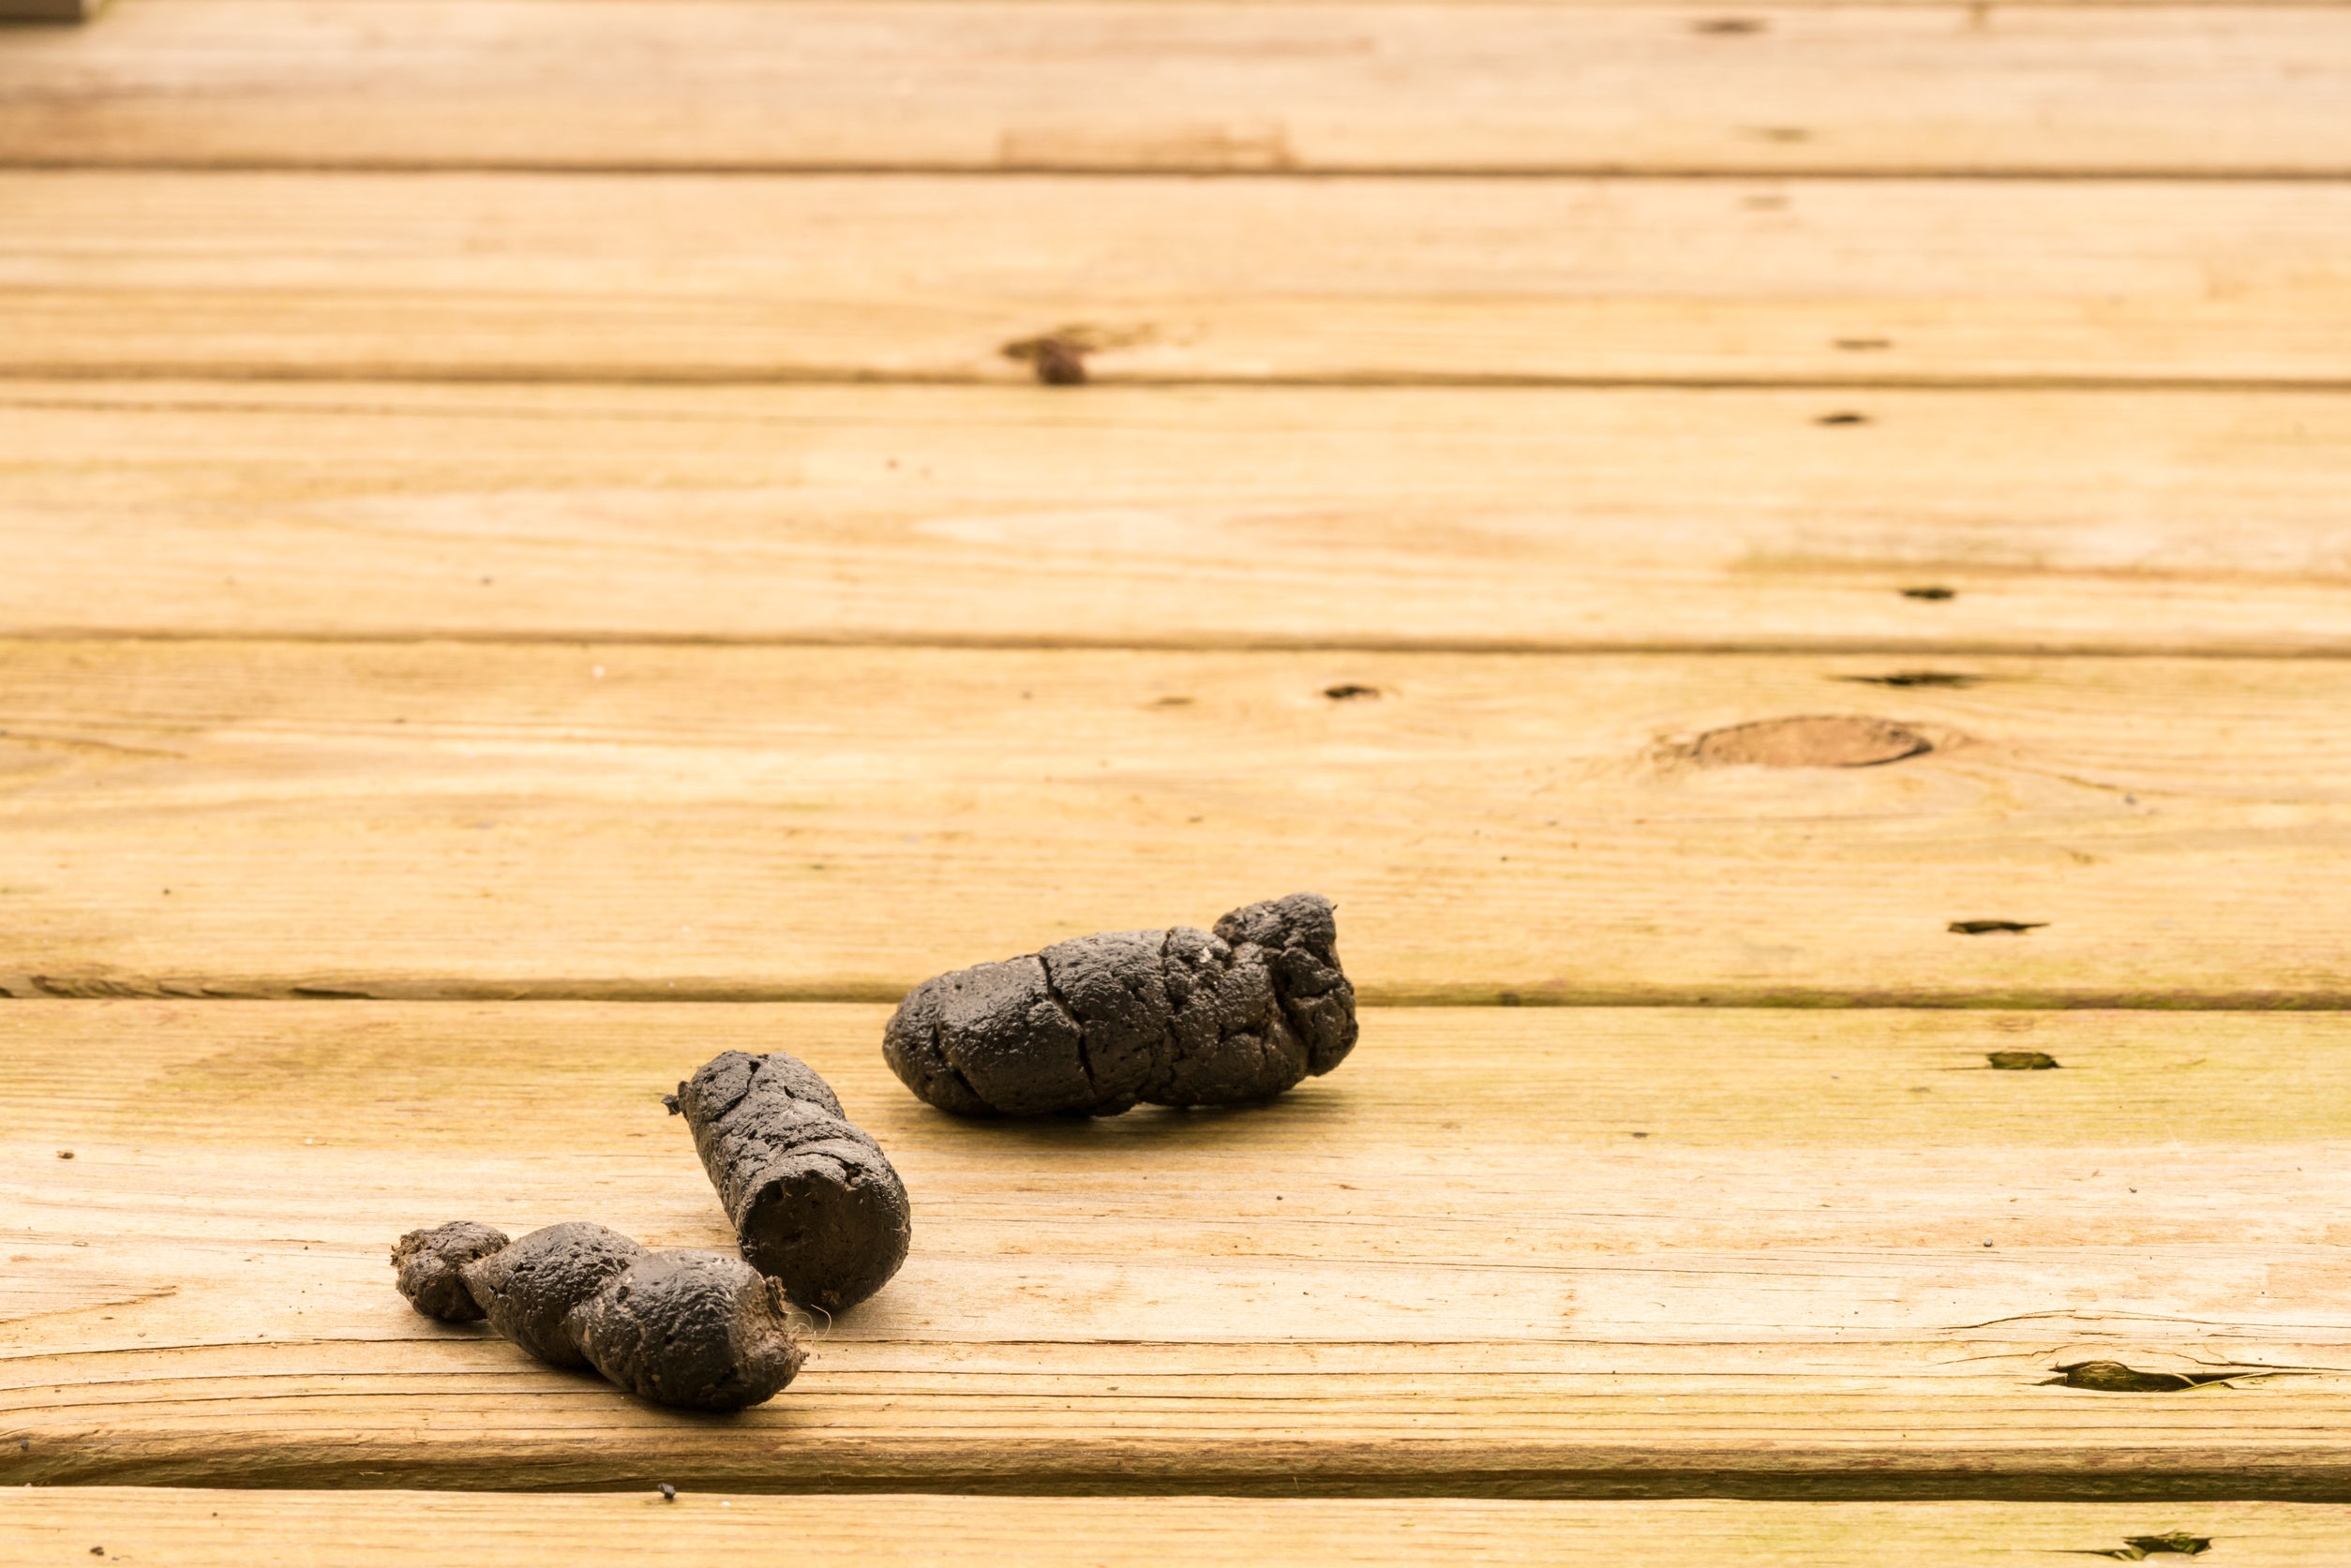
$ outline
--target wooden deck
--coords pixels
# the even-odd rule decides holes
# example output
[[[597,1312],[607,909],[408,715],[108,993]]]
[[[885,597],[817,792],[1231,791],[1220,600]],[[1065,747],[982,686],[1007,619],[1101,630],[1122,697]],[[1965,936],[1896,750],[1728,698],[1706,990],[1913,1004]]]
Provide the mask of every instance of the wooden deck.
[[[89,23],[0,27],[0,1562],[699,1563],[777,1550],[904,1564],[1535,1561],[2013,1564],[2054,1554],[2314,1566],[2344,1561],[2351,1476],[2351,5],[939,0],[121,0]],[[733,1419],[665,1412],[405,1308],[382,1260],[399,1231],[463,1214],[514,1229],[591,1217],[659,1245],[727,1245],[711,1190],[658,1094],[721,1048],[802,1053],[899,1163],[917,1208],[914,1255],[774,1402]],[[1100,928],[1186,922],[1299,888],[1333,896],[1365,1030],[1346,1066],[1259,1110],[1031,1126],[959,1124],[914,1101],[879,1060],[887,1004],[927,974]],[[1044,387],[1017,346],[1051,336],[1088,383]],[[2087,1360],[2146,1373],[2134,1392],[2067,1383]]]

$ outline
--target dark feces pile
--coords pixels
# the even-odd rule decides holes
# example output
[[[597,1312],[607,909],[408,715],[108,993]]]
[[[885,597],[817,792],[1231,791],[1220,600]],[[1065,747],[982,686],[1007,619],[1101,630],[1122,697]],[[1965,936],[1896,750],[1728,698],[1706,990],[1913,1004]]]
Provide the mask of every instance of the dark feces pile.
[[[1116,1114],[1139,1103],[1183,1106],[1236,1104],[1268,1098],[1338,1066],[1356,1042],[1354,990],[1339,965],[1332,903],[1315,894],[1301,893],[1236,909],[1218,921],[1213,933],[1187,927],[1099,933],[1056,944],[1035,954],[979,965],[928,979],[905,998],[886,1031],[884,1052],[892,1069],[921,1098],[943,1110],[971,1115]]]
[[[419,1313],[449,1322],[487,1319],[493,1329],[532,1354],[559,1366],[588,1366],[622,1389],[664,1405],[731,1411],[762,1402],[791,1382],[805,1359],[778,1287],[738,1258],[710,1250],[651,1250],[604,1226],[577,1221],[540,1229],[514,1241],[493,1228],[468,1220],[402,1235],[392,1254],[400,1290]]]

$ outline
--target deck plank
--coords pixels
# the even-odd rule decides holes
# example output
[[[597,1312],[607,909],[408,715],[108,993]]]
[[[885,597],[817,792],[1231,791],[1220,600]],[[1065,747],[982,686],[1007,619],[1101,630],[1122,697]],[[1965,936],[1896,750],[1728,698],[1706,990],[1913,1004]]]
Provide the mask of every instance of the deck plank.
[[[741,1489],[2038,1498],[2340,1498],[2351,1478],[2351,1330],[2340,1242],[2351,1094],[2351,1021],[2337,1015],[1747,1013],[1728,1009],[1370,1011],[1358,1053],[1336,1071],[1260,1110],[1029,1125],[959,1123],[913,1101],[878,1061],[883,1008],[34,1002],[0,1009],[0,1168],[10,1260],[0,1307],[0,1482],[514,1487],[673,1485]],[[390,1287],[384,1247],[404,1228],[466,1214],[513,1229],[590,1216],[660,1245],[725,1246],[724,1223],[684,1133],[655,1096],[711,1053],[730,1047],[803,1054],[892,1155],[915,1200],[915,1252],[884,1292],[826,1327],[803,1379],[771,1405],[726,1421],[664,1411],[409,1310]],[[2239,1369],[2244,1382],[2138,1396],[2048,1385],[2058,1364],[2096,1357],[2148,1370]],[[1986,1052],[2032,1048],[2058,1059],[2056,1071],[1991,1071]]]
[[[1431,1561],[1535,1561],[1613,1557],[1665,1568],[1708,1568],[1728,1561],[1762,1568],[1875,1568],[1900,1561],[2012,1568],[2018,1555],[2114,1551],[2131,1537],[2182,1531],[2276,1568],[2322,1568],[2340,1560],[2341,1509],[2295,1503],[2083,1504],[1490,1501],[1486,1500],[1060,1499],[681,1495],[672,1503],[642,1492],[631,1496],[78,1487],[17,1489],[0,1495],[0,1564],[49,1567],[103,1545],[110,1557],[211,1568],[333,1561],[358,1568],[534,1568],[553,1559],[575,1564],[702,1564],[771,1550],[780,1536],[814,1556],[910,1568],[990,1568],[1010,1559],[1052,1568],[1101,1565],[1320,1563],[1339,1559],[1377,1568],[1410,1568]]]
[[[1048,388],[674,388],[0,381],[0,627],[9,635],[529,638],[1471,650],[1842,650],[1907,657],[1998,652],[2351,653],[2351,397],[2296,394],[1098,388],[1077,401]]]
[[[17,993],[892,999],[924,975],[1098,929],[1208,920],[1248,900],[1311,888],[1340,901],[1344,948],[1367,995],[1383,1001],[2342,1007],[2351,989],[2341,935],[2351,810],[2351,664],[2331,660],[1971,659],[1915,666],[1866,656],[1430,654],[62,639],[0,647],[1,986]],[[1738,725],[1824,717],[1903,725],[1901,735],[1832,724],[1808,745],[1753,764],[1700,739]],[[1954,934],[1954,920],[2048,922],[2022,934]]]
[[[999,178],[75,172],[17,171],[0,176],[0,374],[649,381],[1024,381],[1007,346],[1073,329],[1102,346],[1086,363],[1109,381],[1816,383],[1819,385],[2221,382],[2351,386],[2351,183],[2100,181],[1328,179]]]
[[[1515,5],[747,4],[738,0],[472,0],[463,6],[376,0],[132,0],[84,37],[0,37],[0,158],[22,164],[1231,171],[2048,172],[2340,175],[2351,170],[2351,15],[2339,6],[2069,7]]]

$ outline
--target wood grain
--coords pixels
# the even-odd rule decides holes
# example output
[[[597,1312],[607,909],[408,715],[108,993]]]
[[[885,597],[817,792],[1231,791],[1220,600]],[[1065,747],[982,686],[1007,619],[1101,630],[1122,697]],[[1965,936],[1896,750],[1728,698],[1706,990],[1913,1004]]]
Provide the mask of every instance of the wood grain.
[[[2337,1015],[1749,1013],[1725,1009],[1372,1011],[1351,1060],[1266,1108],[1219,1114],[1143,1112],[1107,1123],[964,1124],[918,1104],[878,1061],[882,1008],[26,1002],[0,1010],[0,1180],[10,1280],[0,1331],[0,1482],[737,1488],[2043,1498],[2340,1498],[2351,1481],[2351,1309],[2345,1309],[2343,1148],[2351,1126],[2351,1021]],[[890,1288],[823,1328],[809,1371],[776,1402],[734,1420],[666,1412],[409,1310],[390,1288],[385,1245],[405,1227],[467,1214],[514,1229],[589,1215],[660,1245],[725,1246],[725,1224],[683,1132],[655,1097],[709,1054],[730,1046],[803,1054],[891,1152],[915,1199],[915,1252]],[[2181,1394],[2116,1395],[2048,1384],[2056,1366],[2089,1358],[2244,1376]],[[1992,1071],[1986,1053],[2026,1047],[2054,1055],[2056,1071]]]
[[[358,1568],[490,1568],[503,1564],[699,1564],[771,1550],[779,1537],[812,1555],[874,1563],[990,1568],[1008,1560],[1047,1565],[1350,1563],[1412,1568],[1430,1561],[1529,1561],[1600,1559],[1703,1568],[1730,1561],[1767,1568],[1877,1568],[1906,1561],[2012,1568],[2017,1556],[2113,1551],[2130,1537],[2184,1530],[2231,1555],[2284,1568],[2320,1568],[2339,1561],[2344,1518],[2339,1508],[2292,1503],[2143,1504],[1641,1502],[1473,1500],[1071,1499],[708,1496],[609,1496],[80,1487],[0,1493],[0,1564],[49,1567],[103,1545],[109,1557],[212,1568],[333,1561]]]
[[[2351,20],[2339,6],[2085,7],[1510,5],[743,4],[723,0],[473,0],[464,6],[384,0],[171,0],[129,5],[87,38],[8,38],[0,50],[0,147],[10,161],[154,166],[541,167],[1230,171],[2086,172],[2339,175],[2351,171]]]
[[[1673,391],[1097,388],[1074,402],[1049,389],[480,387],[0,382],[0,628],[10,634],[647,639],[1500,650],[1818,649],[1917,656],[1996,651],[2351,653],[2351,399],[2323,395]],[[1952,600],[1904,598],[1918,587],[1950,588]]]
[[[1939,660],[1923,686],[1907,664],[1851,656],[1548,656],[193,642],[19,642],[0,647],[0,985],[17,993],[893,999],[925,975],[1094,930],[1209,920],[1245,901],[1309,888],[1337,898],[1349,969],[1375,1000],[2342,1007],[2351,989],[2342,934],[2351,756],[2339,742],[2351,667],[2340,661]],[[1740,724],[1847,717],[1886,722],[1932,749],[1875,768],[1876,733],[1828,722],[1764,750],[1822,766],[1708,766],[1699,737]],[[2047,922],[2025,934],[1957,935],[1954,920]]]
[[[512,380],[1023,380],[1006,345],[1081,325],[1104,345],[1086,364],[1103,381],[2005,383],[2351,382],[2351,183],[1476,180],[1052,178],[245,174],[16,172],[0,178],[0,373]]]

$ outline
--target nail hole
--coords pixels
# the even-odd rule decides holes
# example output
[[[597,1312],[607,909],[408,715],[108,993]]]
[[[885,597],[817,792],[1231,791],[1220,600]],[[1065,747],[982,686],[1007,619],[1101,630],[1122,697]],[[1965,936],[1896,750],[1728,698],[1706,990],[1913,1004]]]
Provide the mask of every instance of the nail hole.
[[[2040,921],[2028,922],[2005,919],[1965,919],[1950,921],[1947,927],[1948,933],[1972,935],[1991,933],[2021,933],[2044,927],[2051,922]]]
[[[1336,684],[1324,688],[1322,694],[1330,700],[1342,701],[1364,699],[1376,699],[1383,695],[1382,690],[1376,686],[1358,683],[1347,682]]]
[[[1849,411],[1832,412],[1817,417],[1815,424],[1825,426],[1861,426],[1871,423],[1870,419],[1863,413]]]
[[[1957,596],[1955,590],[1939,585],[1905,587],[1899,590],[1902,596],[1913,600],[1934,602],[1951,601]]]

